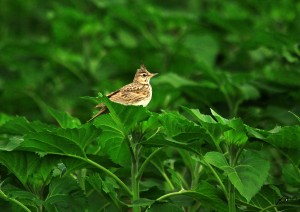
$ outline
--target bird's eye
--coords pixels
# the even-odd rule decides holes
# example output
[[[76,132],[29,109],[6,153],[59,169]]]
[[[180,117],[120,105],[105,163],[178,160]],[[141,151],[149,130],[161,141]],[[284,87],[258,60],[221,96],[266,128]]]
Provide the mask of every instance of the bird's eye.
[[[141,75],[144,77],[146,77],[148,75],[145,73]]]

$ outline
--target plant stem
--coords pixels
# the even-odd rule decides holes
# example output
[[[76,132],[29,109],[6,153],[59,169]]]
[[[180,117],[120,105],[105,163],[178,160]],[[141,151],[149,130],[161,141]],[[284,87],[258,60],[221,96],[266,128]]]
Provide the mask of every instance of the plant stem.
[[[193,189],[197,188],[199,182],[200,174],[203,169],[203,166],[198,162],[196,162],[195,165],[193,173],[192,172],[193,177],[191,185],[192,190]]]
[[[174,196],[183,195],[194,194],[198,194],[197,192],[188,190],[181,190],[181,191],[169,193],[162,196],[156,199],[156,201],[160,201],[167,198]]]
[[[217,173],[212,166],[208,163],[206,163],[206,164],[212,172],[216,178],[220,185],[224,193],[228,200],[228,191],[227,191],[225,186]]]
[[[160,168],[157,164],[152,161],[151,163],[155,166],[153,167],[156,167],[165,179],[170,188],[170,190],[174,190],[175,188],[171,181],[163,169]]]
[[[228,188],[229,200],[228,205],[229,203],[229,212],[234,212],[236,211],[235,204],[235,189],[233,185],[232,185],[230,181],[228,183]]]
[[[137,177],[138,169],[138,160],[134,160],[132,161],[131,170],[132,186],[132,191],[133,195],[132,198],[132,202],[134,202],[138,200],[139,198],[139,181]],[[140,212],[140,207],[138,206],[133,206],[133,212]]]
[[[235,189],[233,185],[229,179],[228,184],[228,194],[229,201],[228,199],[229,212],[234,212],[236,211],[235,202]],[[230,144],[228,150],[229,154],[229,164],[231,167],[235,167],[237,160],[237,156],[234,151],[234,147],[231,145]]]
[[[0,195],[2,198],[12,202],[16,204],[22,208],[27,212],[31,212],[31,210],[24,205],[24,204],[17,200],[13,198],[8,197],[1,189],[0,191]]]
[[[276,207],[290,207],[295,209],[296,212],[296,208],[300,208],[300,206],[296,204],[281,204],[279,205],[271,205],[267,207],[260,210],[260,212],[268,211],[273,208],[276,209],[278,208]]]
[[[85,193],[86,193],[85,183],[86,173],[87,170],[85,169],[80,169],[82,170],[78,170],[77,179],[80,186]]]
[[[117,181],[121,186],[122,187],[124,188],[127,193],[131,196],[133,195],[131,191],[117,176],[110,171],[104,167],[93,161],[87,158],[83,160],[90,164],[98,168]],[[80,157],[79,157],[77,158],[84,159]]]
[[[153,157],[153,156],[163,149],[165,148],[163,147],[161,147],[157,149],[152,152],[146,159],[142,164],[137,174],[137,179],[139,180],[141,177],[144,171],[146,166],[148,165],[150,161]]]
[[[134,144],[135,141],[131,135],[127,140],[128,147],[130,151],[131,159],[131,183],[132,189],[131,187],[132,193],[132,203],[133,203],[139,199],[139,178],[137,177],[138,173],[139,166],[140,148],[141,148],[138,139]],[[140,212],[141,210],[140,206],[135,206],[135,204],[132,208],[132,211],[135,212]]]

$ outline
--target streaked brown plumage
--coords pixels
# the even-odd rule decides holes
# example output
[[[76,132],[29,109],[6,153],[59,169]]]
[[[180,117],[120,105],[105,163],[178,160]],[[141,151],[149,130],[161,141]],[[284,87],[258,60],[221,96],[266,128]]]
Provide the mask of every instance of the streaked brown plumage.
[[[144,65],[141,65],[141,66],[137,71],[134,78],[132,83],[129,84],[124,86],[118,90],[111,93],[106,96],[112,101],[120,104],[127,105],[133,105],[137,106],[141,105],[145,107],[146,106],[147,106],[150,101],[152,97],[152,88],[150,84],[150,79],[154,76],[158,74],[156,73],[153,74],[148,71]],[[94,119],[100,115],[108,112],[108,111],[107,107],[103,104],[102,103],[98,105],[97,104],[96,108],[101,108],[99,112],[92,117],[88,122],[92,121]]]

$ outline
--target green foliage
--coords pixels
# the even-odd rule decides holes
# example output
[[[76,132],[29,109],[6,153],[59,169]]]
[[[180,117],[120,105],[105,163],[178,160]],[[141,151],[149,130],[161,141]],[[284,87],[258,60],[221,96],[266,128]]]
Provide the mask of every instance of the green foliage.
[[[0,154],[0,211],[228,211],[299,211],[300,161],[299,157],[300,145],[300,108],[299,33],[300,3],[294,0],[281,1],[274,4],[267,1],[210,1],[206,0],[172,1],[148,0],[144,1],[108,0],[72,1],[4,0],[0,8]],[[145,64],[150,72],[159,72],[151,81],[153,92],[151,103],[146,108],[139,106],[124,106],[111,102],[104,94],[111,92],[130,82],[141,62]],[[111,112],[98,117],[91,123],[85,123],[92,116],[92,109],[95,103],[104,103]]]
[[[238,165],[234,166],[230,166],[223,155],[218,152],[209,152],[204,156],[204,160],[208,163],[212,164],[218,168],[222,169],[227,176],[230,181],[240,193],[249,202],[254,195],[259,191],[266,180],[270,167],[269,162],[263,159],[256,153],[247,151],[244,155],[240,156],[243,158],[238,162]]]

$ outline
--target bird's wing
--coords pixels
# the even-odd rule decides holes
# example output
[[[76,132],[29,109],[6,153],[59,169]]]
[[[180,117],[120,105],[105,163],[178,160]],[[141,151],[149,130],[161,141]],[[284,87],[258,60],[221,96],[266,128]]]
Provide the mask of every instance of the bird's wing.
[[[120,90],[121,89],[117,90],[106,95],[108,98],[109,98],[120,91]]]
[[[144,93],[142,90],[143,85],[135,83],[131,83],[131,84],[126,85],[121,88],[120,89],[106,95],[111,101],[122,104],[126,105],[130,104],[129,105],[135,102],[139,101],[143,99],[147,96],[147,93]],[[97,105],[96,108],[100,108],[106,106],[102,103],[101,103]]]
[[[126,105],[130,105],[143,99],[147,96],[147,92],[146,94],[143,89],[143,85],[141,85],[136,83],[132,83],[127,85],[126,85],[120,89],[120,90],[109,97],[110,100],[118,103]]]
[[[123,92],[136,92],[142,89],[143,85],[138,83],[131,83],[129,84],[124,86],[120,89],[118,90],[121,90]]]

